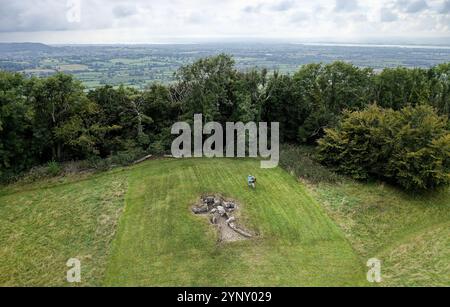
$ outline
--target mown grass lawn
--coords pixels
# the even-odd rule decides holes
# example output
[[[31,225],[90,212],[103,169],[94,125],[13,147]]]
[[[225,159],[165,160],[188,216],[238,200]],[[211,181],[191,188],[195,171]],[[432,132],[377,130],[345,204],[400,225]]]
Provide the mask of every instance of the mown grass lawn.
[[[194,160],[154,161],[133,169],[130,175],[129,188],[126,198],[126,209],[122,217],[107,271],[106,285],[201,286],[269,286],[346,285],[363,285],[365,278],[364,267],[340,231],[295,179],[281,169],[261,170],[257,161],[243,160]],[[242,205],[241,218],[247,228],[259,233],[258,239],[236,243],[217,244],[215,229],[206,220],[193,215],[190,211],[191,205],[204,193],[219,193],[239,201]],[[258,189],[254,191],[247,188],[246,178],[250,173],[258,177]]]
[[[162,160],[152,161],[124,170],[117,170],[83,178],[67,178],[0,188],[0,286],[66,285],[66,263],[69,258],[79,258],[82,263],[82,286],[94,285],[159,286],[247,286],[354,285],[365,285],[365,268],[338,228],[296,180],[281,169],[261,170],[258,161],[244,160]],[[218,243],[215,230],[206,219],[192,215],[190,207],[202,193],[220,193],[241,202],[240,220],[248,228],[258,233],[257,239],[236,243]],[[249,190],[246,185],[247,174],[257,175],[259,184],[256,191]]]
[[[132,167],[98,174],[46,180],[32,184],[19,184],[0,188],[0,286],[70,286],[66,281],[66,263],[69,258],[79,258],[82,263],[82,286],[312,286],[367,285],[365,262],[375,256],[382,261],[383,286],[450,285],[449,250],[450,194],[448,190],[428,195],[411,195],[382,184],[364,184],[346,180],[333,184],[302,184],[282,169],[262,170],[256,160],[191,159],[187,160],[154,160]],[[206,219],[192,214],[189,207],[204,193],[220,193],[240,202],[239,221],[247,228],[258,233],[257,239],[232,243],[218,243],[215,230]],[[257,191],[247,189],[246,178],[250,173],[258,178]]]

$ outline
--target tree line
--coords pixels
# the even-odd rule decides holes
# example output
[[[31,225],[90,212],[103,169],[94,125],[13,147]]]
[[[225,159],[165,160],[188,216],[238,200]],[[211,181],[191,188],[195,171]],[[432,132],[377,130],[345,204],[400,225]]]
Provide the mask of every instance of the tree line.
[[[69,75],[58,74],[45,78],[28,78],[18,73],[0,72],[0,178],[4,179],[35,166],[52,161],[62,161],[109,157],[125,152],[139,151],[160,154],[169,150],[173,138],[170,133],[171,126],[177,121],[192,121],[194,113],[202,113],[205,121],[227,122],[252,121],[280,122],[280,137],[282,142],[298,144],[316,144],[317,140],[323,137],[326,129],[337,126],[344,111],[360,111],[375,103],[380,107],[400,110],[406,106],[427,105],[443,116],[450,116],[450,62],[427,69],[388,68],[378,73],[370,68],[362,68],[343,62],[304,65],[294,74],[270,73],[265,69],[238,70],[232,57],[224,54],[213,57],[201,59],[194,63],[180,68],[174,75],[174,82],[168,85],[150,84],[142,91],[122,86],[116,88],[108,85],[87,92],[82,84]]]

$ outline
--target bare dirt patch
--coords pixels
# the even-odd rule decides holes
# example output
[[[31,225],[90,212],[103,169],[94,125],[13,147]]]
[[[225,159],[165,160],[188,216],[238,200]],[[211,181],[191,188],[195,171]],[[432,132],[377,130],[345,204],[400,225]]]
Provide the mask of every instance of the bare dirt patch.
[[[218,231],[218,242],[234,242],[253,238],[254,234],[247,230],[237,223],[236,213],[240,209],[240,205],[235,201],[231,199],[226,199],[219,195],[203,195],[198,202],[192,207],[192,211],[194,214],[208,217],[210,223],[216,227]]]

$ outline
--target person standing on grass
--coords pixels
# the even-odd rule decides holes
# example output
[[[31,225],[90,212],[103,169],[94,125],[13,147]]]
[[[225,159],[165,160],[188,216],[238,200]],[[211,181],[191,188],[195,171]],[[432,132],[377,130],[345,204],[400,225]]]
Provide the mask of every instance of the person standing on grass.
[[[252,176],[253,175],[249,175],[248,178],[248,186],[254,189],[256,188],[256,177]]]

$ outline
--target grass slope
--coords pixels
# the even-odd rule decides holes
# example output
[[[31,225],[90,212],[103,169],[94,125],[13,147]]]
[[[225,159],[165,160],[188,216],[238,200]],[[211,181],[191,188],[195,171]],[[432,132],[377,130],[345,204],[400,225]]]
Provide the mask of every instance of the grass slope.
[[[303,188],[293,177],[280,169],[261,170],[257,161],[243,160],[192,160],[152,161],[133,169],[130,174],[129,189],[126,198],[126,209],[122,217],[106,276],[106,285],[205,286],[238,286],[363,285],[365,277],[364,268],[341,232]],[[246,227],[260,233],[259,239],[237,243],[217,244],[215,231],[206,220],[193,215],[189,208],[203,192],[219,193],[237,200],[242,204],[241,219]],[[258,189],[254,191],[247,189],[246,178],[249,173],[258,177]]]
[[[42,182],[32,185],[11,186],[0,190],[0,286],[67,286],[66,272],[69,268],[65,265],[69,258],[79,258],[82,263],[82,285],[100,285],[103,278],[111,242],[114,236],[118,218],[123,209],[123,197],[126,190],[126,178],[124,173],[110,172],[84,180],[64,182]]]
[[[410,195],[388,186],[376,183],[365,184],[347,180],[331,184],[319,183],[303,185],[281,169],[262,170],[255,160],[164,160],[152,161],[124,170],[117,170],[96,175],[85,175],[41,181],[33,184],[19,184],[0,188],[0,286],[66,285],[66,261],[74,256],[82,260],[82,286],[97,285],[213,285],[248,285],[252,286],[265,285],[366,285],[364,264],[369,258],[376,257],[382,260],[383,286],[450,286],[450,191],[446,190],[432,195]],[[220,193],[239,201],[243,207],[240,211],[240,221],[261,235],[256,240],[218,245],[215,232],[205,219],[192,215],[189,210],[192,203],[204,192]],[[258,190],[252,191],[246,187],[246,177],[249,173],[258,176]]]
[[[393,187],[378,183],[363,184],[348,180],[344,180],[339,184],[322,184],[310,185],[311,189],[336,222],[343,230],[362,260],[376,257],[382,261],[382,286],[450,286],[450,189],[424,195],[414,195],[403,192]]]

